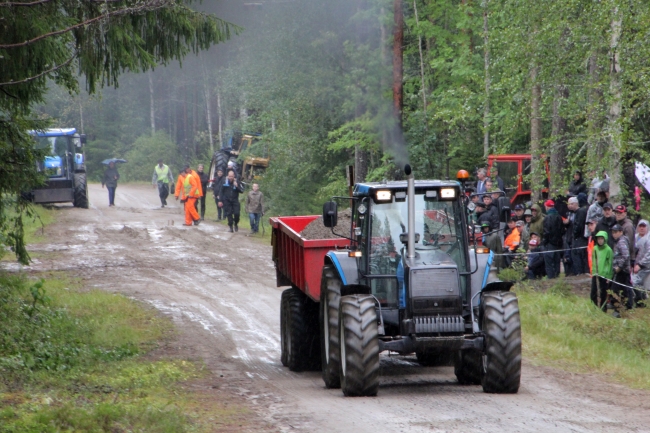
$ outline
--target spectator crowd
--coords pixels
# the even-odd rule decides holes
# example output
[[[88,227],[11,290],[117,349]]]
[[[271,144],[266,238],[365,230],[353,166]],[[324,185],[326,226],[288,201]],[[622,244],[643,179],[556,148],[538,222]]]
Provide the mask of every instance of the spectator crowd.
[[[635,225],[628,214],[628,208],[623,204],[615,205],[609,202],[609,179],[604,172],[603,180],[595,179],[590,186],[585,185],[581,171],[576,171],[566,193],[567,198],[561,197],[556,201],[548,199],[543,202],[543,207],[537,204],[517,204],[512,208],[496,170],[492,169],[493,178],[488,178],[486,169],[478,169],[476,187],[470,197],[471,202],[470,223],[481,228],[481,242],[494,253],[494,264],[500,268],[521,267],[528,279],[557,278],[563,271],[566,276],[591,275],[591,301],[604,310],[645,306],[646,295],[644,281],[650,272],[650,238],[647,234],[649,222],[640,218]]]

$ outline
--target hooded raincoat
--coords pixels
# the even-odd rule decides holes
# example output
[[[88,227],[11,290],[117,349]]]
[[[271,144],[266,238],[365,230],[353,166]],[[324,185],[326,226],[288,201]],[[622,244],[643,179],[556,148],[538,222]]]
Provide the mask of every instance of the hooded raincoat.
[[[602,230],[598,232],[597,231],[595,243],[592,253],[592,275],[597,275],[611,280],[613,276],[613,250],[607,245],[608,238],[608,234]],[[598,245],[597,238],[599,237],[603,237],[605,241],[604,245]]]

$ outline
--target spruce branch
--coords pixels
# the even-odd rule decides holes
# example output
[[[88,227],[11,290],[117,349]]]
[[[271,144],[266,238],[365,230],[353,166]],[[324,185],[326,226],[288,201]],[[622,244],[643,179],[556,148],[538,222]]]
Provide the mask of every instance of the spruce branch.
[[[22,80],[18,81],[13,81],[2,83],[0,83],[0,89],[6,93],[2,87],[11,85],[22,84],[35,80],[41,77],[64,67],[68,65],[77,57],[78,53],[76,50],[73,55],[67,60],[63,63],[40,73],[34,76],[26,78]]]
[[[17,48],[27,46],[44,39],[55,36],[67,33],[79,28],[84,27],[102,20],[113,17],[132,15],[154,11],[174,4],[175,0],[148,0],[134,7],[129,7],[113,10],[60,30],[55,31],[43,34],[23,42],[11,44],[0,44],[0,49],[4,49]]]

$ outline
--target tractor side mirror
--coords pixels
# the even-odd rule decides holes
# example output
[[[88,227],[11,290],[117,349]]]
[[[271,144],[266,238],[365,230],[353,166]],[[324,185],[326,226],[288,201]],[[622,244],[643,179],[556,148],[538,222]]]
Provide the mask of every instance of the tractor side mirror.
[[[337,203],[333,201],[328,201],[323,206],[323,222],[324,226],[332,228],[336,226],[338,217],[337,212]]]

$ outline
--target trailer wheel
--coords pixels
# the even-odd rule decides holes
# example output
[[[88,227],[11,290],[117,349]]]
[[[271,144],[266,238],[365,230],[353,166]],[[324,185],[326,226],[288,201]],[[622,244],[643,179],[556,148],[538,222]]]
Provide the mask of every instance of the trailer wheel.
[[[453,358],[453,352],[446,351],[430,350],[425,351],[416,351],[416,357],[419,364],[423,366],[446,366],[451,365]]]
[[[293,287],[283,292],[281,300],[281,361],[284,366],[288,366],[291,371],[301,371],[315,368],[320,356],[318,352],[316,324],[317,326],[315,303],[311,302],[298,288]]]
[[[454,371],[459,383],[463,385],[477,385],[481,384],[482,366],[482,355],[479,351],[473,350],[460,350],[456,353],[454,365]]]
[[[89,205],[86,173],[74,173],[74,191],[73,206],[81,208],[88,209]]]
[[[288,367],[288,354],[290,351],[289,345],[291,340],[291,336],[288,332],[289,327],[288,320],[289,313],[288,312],[289,309],[287,304],[289,296],[291,289],[287,289],[282,292],[281,299],[280,317],[281,325],[281,362],[283,366]]]
[[[341,387],[345,396],[374,396],[378,393],[379,383],[379,353],[377,315],[375,308],[375,299],[371,296],[359,295],[341,296],[339,323],[341,345],[340,349],[341,363]]]
[[[325,383],[326,388],[340,388],[340,364],[339,327],[339,317],[340,295],[342,282],[336,274],[332,266],[325,266],[322,273],[321,286],[320,321],[321,361],[322,376]]]
[[[482,380],[483,391],[489,393],[517,393],[520,385],[521,367],[521,328],[518,301],[515,293],[509,292],[487,292],[482,295],[482,327],[485,337],[485,352],[482,358],[483,373]]]

